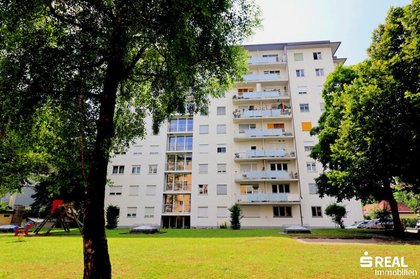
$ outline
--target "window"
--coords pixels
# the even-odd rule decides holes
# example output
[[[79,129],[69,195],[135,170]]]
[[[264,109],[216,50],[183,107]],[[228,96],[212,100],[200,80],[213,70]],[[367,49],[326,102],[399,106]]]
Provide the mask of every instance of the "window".
[[[321,52],[314,52],[313,55],[313,59],[316,60],[321,60],[322,58]]]
[[[208,154],[209,150],[209,145],[207,144],[199,144],[199,148],[198,149],[200,154]]]
[[[276,217],[292,217],[292,210],[290,206],[276,206],[274,207],[273,208],[273,216]]]
[[[138,196],[139,194],[139,185],[130,185],[129,188],[129,196]]]
[[[152,164],[154,165],[149,165],[149,172],[147,173],[152,174],[157,174],[157,171],[158,165]]]
[[[307,171],[310,172],[316,172],[316,163],[314,162],[307,162],[306,165],[307,167]]]
[[[320,111],[323,112],[325,111],[325,107],[324,102],[320,102]]]
[[[316,76],[324,76],[324,69],[322,68],[316,68],[315,70]]]
[[[171,119],[169,125],[169,132],[184,132],[189,131],[190,133],[193,129],[193,119],[191,118],[174,118],[176,119]]]
[[[322,217],[322,210],[320,206],[313,206],[312,208],[311,206],[312,212],[312,217]]]
[[[226,146],[224,145],[218,145],[217,148],[217,153],[226,153]]]
[[[280,75],[280,71],[278,70],[266,70],[268,71],[264,71],[265,76],[266,75],[271,74],[275,74]]]
[[[156,185],[147,185],[146,188],[146,196],[155,196],[156,192]]]
[[[272,187],[272,193],[290,193],[290,185],[288,184],[273,184]]]
[[[318,192],[318,187],[316,183],[310,183],[308,184],[309,190],[309,194],[317,194]]]
[[[141,168],[141,166],[139,165],[133,165],[132,168],[132,174],[140,174]]]
[[[273,171],[286,171],[288,170],[287,163],[271,163],[270,166],[270,170]]]
[[[304,104],[299,104],[300,110],[300,112],[309,112],[309,104],[307,103],[302,103]]]
[[[239,133],[245,133],[246,130],[256,129],[256,124],[239,124]]]
[[[303,53],[294,53],[294,61],[303,61]]]
[[[199,164],[199,173],[202,174],[207,174],[208,172],[208,164]]]
[[[217,124],[217,128],[216,133],[219,134],[226,134],[226,125],[224,124]]]
[[[208,184],[199,184],[198,187],[198,194],[201,195],[207,195],[208,193]]]
[[[137,207],[127,207],[127,218],[134,218],[136,217]]]
[[[297,89],[299,95],[306,95],[308,90],[307,86],[298,86]]]
[[[259,193],[259,185],[257,184],[240,184],[240,194],[243,195],[251,194],[255,193]]]
[[[199,134],[208,134],[209,132],[209,125],[200,125],[199,128]]]
[[[302,130],[303,131],[310,131],[312,128],[312,123],[310,122],[301,122]]]
[[[258,165],[255,163],[249,163],[247,164],[240,164],[240,170],[242,173],[247,172],[254,171],[258,171]]]
[[[227,195],[227,184],[217,184],[217,195]]]
[[[115,186],[110,186],[110,190],[109,195],[122,195],[122,188],[124,188],[120,185],[116,186],[118,185],[113,185]]]
[[[304,148],[305,153],[306,152],[310,152],[313,148],[313,146],[311,145],[305,145]]]
[[[225,173],[227,172],[226,165],[225,163],[220,163],[222,164],[217,164],[217,173]]]
[[[124,172],[124,165],[117,165],[113,166],[112,174],[113,173],[114,174],[123,174]]]
[[[159,152],[159,145],[150,145],[150,150],[149,154],[152,155],[157,155]]]
[[[198,218],[208,218],[208,207],[198,207]]]
[[[192,150],[193,139],[192,136],[170,136],[172,137],[168,137],[168,150],[171,151],[177,151]]]
[[[175,171],[191,170],[192,168],[192,155],[184,154],[179,154],[177,155],[168,155],[167,158],[167,170],[172,171],[177,170]]]
[[[142,150],[143,146],[141,145],[134,145],[133,150],[133,155],[142,155]]]
[[[217,107],[217,115],[226,115],[226,107],[222,106],[218,106],[220,107]]]
[[[144,215],[145,213],[144,218],[153,218],[154,216],[154,207],[145,207],[144,213]]]
[[[304,70],[302,69],[297,69],[296,72],[296,76],[299,77],[304,77]]]
[[[284,132],[285,124],[283,123],[267,123],[267,129],[282,129]]]
[[[227,207],[223,206],[218,206],[217,209],[217,213],[216,211],[217,217],[218,218],[227,218],[228,216],[228,211]]]

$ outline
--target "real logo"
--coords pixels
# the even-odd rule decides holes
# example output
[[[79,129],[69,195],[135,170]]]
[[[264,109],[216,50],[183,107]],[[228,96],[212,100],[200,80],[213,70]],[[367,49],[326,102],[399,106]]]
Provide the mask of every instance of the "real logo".
[[[360,258],[360,267],[364,268],[368,268],[375,267],[375,268],[382,267],[389,268],[400,267],[398,268],[404,267],[408,267],[408,266],[404,261],[404,257],[400,257],[394,256],[396,257],[387,256],[383,257],[379,256],[374,257],[368,256],[369,254],[366,250],[363,257],[362,255]]]

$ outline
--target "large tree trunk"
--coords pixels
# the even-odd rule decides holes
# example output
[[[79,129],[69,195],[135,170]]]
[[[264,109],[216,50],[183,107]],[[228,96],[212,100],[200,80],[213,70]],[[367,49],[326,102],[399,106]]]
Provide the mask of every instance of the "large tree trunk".
[[[114,115],[118,86],[121,80],[121,76],[123,71],[121,55],[116,54],[113,60],[109,63],[105,78],[104,87],[100,97],[100,113],[97,125],[97,135],[93,153],[92,164],[90,170],[88,182],[87,196],[84,215],[83,241],[84,247],[84,278],[111,278],[111,268],[105,231],[105,215],[104,208],[105,190],[107,175],[107,168],[109,155],[112,139],[114,135]]]
[[[393,221],[393,232],[395,236],[402,237],[404,236],[404,229],[401,222],[399,215],[397,202],[396,201],[394,197],[393,192],[390,186],[390,182],[388,181],[384,181],[384,185],[388,202],[389,202],[391,210]]]

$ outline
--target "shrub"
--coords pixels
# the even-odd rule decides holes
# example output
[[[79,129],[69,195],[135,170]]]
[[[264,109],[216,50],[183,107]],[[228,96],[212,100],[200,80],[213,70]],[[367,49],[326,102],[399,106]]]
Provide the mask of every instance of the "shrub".
[[[117,227],[120,210],[118,206],[109,205],[106,210],[106,217],[107,223],[106,228],[109,229],[114,229]]]
[[[328,205],[326,209],[325,210],[325,214],[332,217],[333,222],[340,226],[340,228],[344,229],[345,228],[342,220],[345,216],[346,214],[346,210],[344,206],[334,203],[329,205]]]
[[[409,228],[413,228],[415,227],[418,220],[420,220],[420,218],[402,218],[401,220],[404,226],[404,227]]]
[[[230,213],[231,212],[230,216],[231,218],[230,223],[231,221],[231,229],[235,230],[239,230],[241,226],[240,222],[240,218],[241,220],[243,216],[241,214],[241,209],[239,204],[235,203],[232,207],[229,208]]]

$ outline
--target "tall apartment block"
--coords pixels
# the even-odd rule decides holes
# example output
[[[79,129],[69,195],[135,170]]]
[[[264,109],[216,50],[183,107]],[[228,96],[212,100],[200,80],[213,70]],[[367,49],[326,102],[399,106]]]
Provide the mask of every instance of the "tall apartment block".
[[[190,227],[216,227],[229,221],[229,207],[236,203],[241,205],[243,217],[241,222],[243,227],[282,227],[295,224],[301,224],[316,227],[334,227],[329,216],[325,216],[324,209],[336,200],[330,197],[319,198],[315,179],[323,167],[308,156],[317,141],[316,137],[310,135],[310,130],[317,122],[323,110],[323,101],[321,93],[326,76],[339,64],[346,60],[333,56],[341,43],[326,41],[308,42],[250,45],[243,46],[248,50],[250,71],[238,85],[223,97],[212,100],[207,115],[182,115],[174,117],[161,127],[160,133],[154,136],[150,128],[146,138],[133,144],[126,152],[114,156],[109,164],[108,175],[110,182],[106,192],[106,204],[120,206],[119,226],[149,224],[165,227],[183,228]],[[348,225],[363,218],[360,201],[348,200],[343,202],[348,212],[344,222]]]

